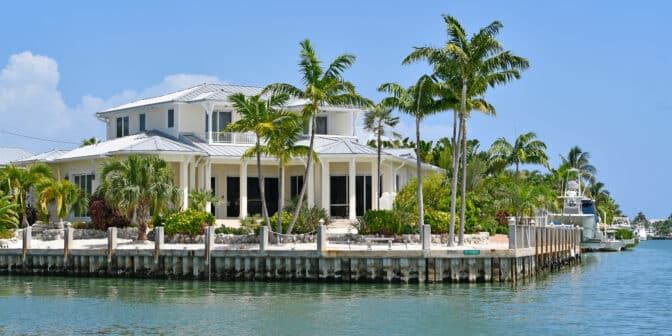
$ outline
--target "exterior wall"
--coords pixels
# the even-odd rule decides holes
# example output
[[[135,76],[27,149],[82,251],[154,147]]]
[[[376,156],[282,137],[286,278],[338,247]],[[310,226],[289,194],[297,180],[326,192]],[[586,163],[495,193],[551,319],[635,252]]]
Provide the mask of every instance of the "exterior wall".
[[[331,111],[322,115],[327,115],[327,127],[329,135],[349,136],[353,136],[352,122],[353,120],[353,114],[348,112],[339,112]]]
[[[207,137],[204,137],[205,133],[205,122],[206,118],[205,109],[198,104],[179,104],[179,114],[178,131],[181,133],[192,133],[200,137],[207,139]]]
[[[129,135],[140,133],[139,128],[139,115],[145,113],[146,130],[157,130],[176,137],[180,126],[180,106],[173,104],[161,104],[145,107],[140,107],[123,111],[111,113],[106,115],[108,119],[107,126],[107,140],[116,139],[116,118],[127,116],[129,117]],[[175,124],[173,128],[168,128],[168,109],[175,109]]]

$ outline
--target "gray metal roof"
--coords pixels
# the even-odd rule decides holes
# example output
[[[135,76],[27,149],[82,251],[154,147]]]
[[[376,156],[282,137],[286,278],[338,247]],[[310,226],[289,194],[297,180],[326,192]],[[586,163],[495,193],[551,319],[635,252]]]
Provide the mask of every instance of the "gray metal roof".
[[[33,155],[32,153],[28,152],[21,148],[13,147],[0,147],[0,165],[4,165],[9,163],[13,161],[19,160]]]
[[[220,101],[227,102],[229,96],[236,93],[242,93],[247,96],[260,94],[263,89],[262,87],[221,84],[211,84],[205,83],[200,85],[175,92],[156,97],[146,98],[118,106],[99,112],[101,114],[143,106],[173,102],[178,102],[187,103],[207,100],[216,101]]]
[[[320,155],[376,155],[377,153],[376,149],[365,145],[358,142],[357,138],[351,137],[321,135],[315,137],[315,151]],[[309,145],[309,139],[305,138],[297,142],[297,144],[307,146]]]
[[[12,163],[20,164],[24,164],[36,162],[51,162],[69,151],[65,150],[52,150],[47,152],[37,154],[18,160],[13,161]]]

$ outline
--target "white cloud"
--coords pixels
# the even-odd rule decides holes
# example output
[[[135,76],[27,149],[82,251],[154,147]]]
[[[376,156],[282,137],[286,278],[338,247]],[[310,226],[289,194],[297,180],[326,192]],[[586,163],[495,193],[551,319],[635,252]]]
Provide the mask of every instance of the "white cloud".
[[[166,76],[157,84],[137,90],[125,89],[110,97],[83,96],[80,102],[71,107],[66,104],[58,87],[60,76],[57,61],[47,56],[36,55],[29,51],[11,55],[7,64],[0,72],[0,130],[21,133],[25,135],[75,142],[93,136],[104,139],[104,125],[94,117],[94,112],[142,98],[156,96],[207,82],[223,82],[215,76],[192,74],[175,74]],[[0,146],[18,146],[37,152],[55,148],[67,148],[71,145],[38,141],[0,133]]]

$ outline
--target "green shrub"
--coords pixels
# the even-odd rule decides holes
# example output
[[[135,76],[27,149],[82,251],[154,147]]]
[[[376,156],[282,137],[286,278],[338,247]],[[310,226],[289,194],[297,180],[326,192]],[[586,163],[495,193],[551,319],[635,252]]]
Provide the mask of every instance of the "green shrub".
[[[91,223],[82,221],[72,222],[72,228],[77,229],[88,229],[92,228],[92,227]]]
[[[184,211],[171,214],[165,217],[163,224],[165,228],[165,235],[186,234],[193,236],[203,234],[205,227],[214,224],[215,220],[214,216],[210,213],[191,209]]]
[[[431,225],[431,232],[433,233],[440,234],[449,232],[450,218],[450,213],[437,210],[427,209],[423,212],[425,213],[424,218],[425,224]]]
[[[633,232],[627,229],[620,229],[615,232],[615,238],[620,240],[621,239],[632,239],[633,237]]]
[[[4,228],[5,227],[0,227],[0,239],[9,239],[14,238],[15,234],[15,232]]]
[[[243,235],[247,235],[252,234],[255,232],[251,229],[246,227],[234,228],[232,228],[223,226],[216,229],[215,228],[215,233],[220,234],[226,234]]]
[[[257,224],[263,221],[260,215],[256,214],[255,215],[249,216],[243,219],[240,219],[240,223],[242,227],[246,227],[254,229],[258,227],[261,224]]]
[[[395,212],[388,210],[368,210],[359,220],[359,230],[360,234],[376,234],[391,235],[404,233],[404,226]]]

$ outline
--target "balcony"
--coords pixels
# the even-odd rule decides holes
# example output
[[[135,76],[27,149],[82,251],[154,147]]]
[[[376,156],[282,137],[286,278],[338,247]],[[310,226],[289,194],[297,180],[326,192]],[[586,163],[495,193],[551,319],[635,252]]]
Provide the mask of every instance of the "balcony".
[[[255,134],[250,132],[242,133],[237,133],[231,132],[227,133],[219,132],[207,132],[204,138],[212,143],[238,144],[256,144],[256,138]]]

